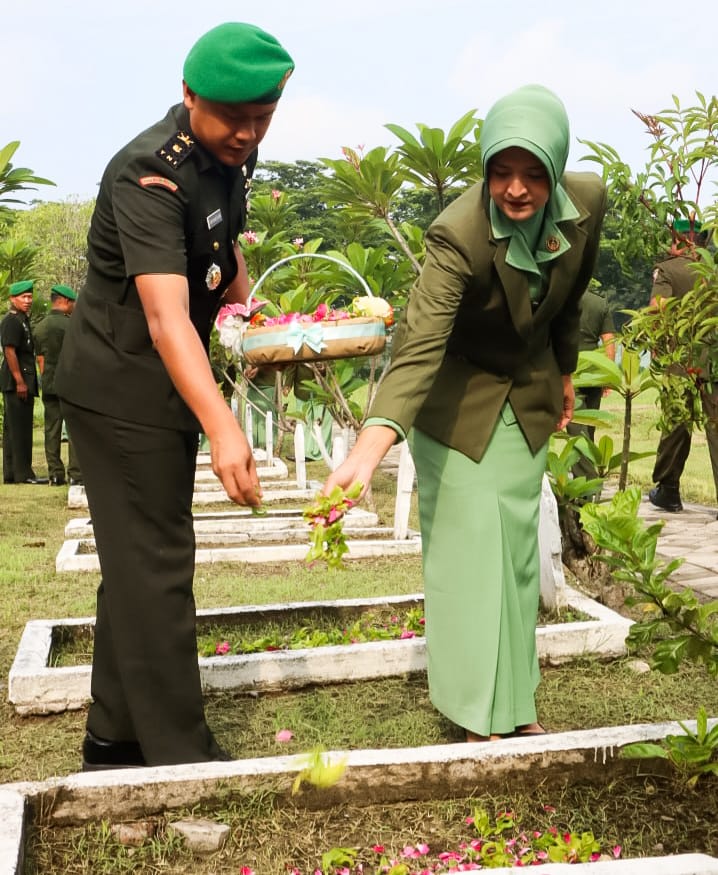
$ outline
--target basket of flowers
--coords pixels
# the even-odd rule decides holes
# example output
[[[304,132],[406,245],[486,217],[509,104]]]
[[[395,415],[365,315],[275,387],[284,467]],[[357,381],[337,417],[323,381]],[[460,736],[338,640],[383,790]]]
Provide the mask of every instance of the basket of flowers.
[[[393,323],[393,309],[387,301],[373,295],[367,283],[350,265],[331,256],[318,253],[299,253],[279,260],[268,268],[256,282],[246,304],[229,304],[221,308],[216,319],[220,342],[236,356],[251,365],[282,364],[319,361],[360,356],[373,356],[383,352],[386,340],[386,328]],[[334,262],[354,275],[367,294],[355,297],[347,309],[335,309],[321,303],[313,313],[282,313],[276,316],[267,316],[262,311],[267,302],[254,298],[268,275],[279,266],[294,259],[307,257],[318,258]]]

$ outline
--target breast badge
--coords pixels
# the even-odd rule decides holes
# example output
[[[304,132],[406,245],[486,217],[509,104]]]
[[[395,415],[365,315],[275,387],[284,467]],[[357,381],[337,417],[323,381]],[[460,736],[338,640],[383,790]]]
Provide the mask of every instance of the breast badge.
[[[209,268],[206,275],[206,286],[209,291],[213,291],[217,289],[220,284],[222,276],[220,267],[216,263],[212,263]]]

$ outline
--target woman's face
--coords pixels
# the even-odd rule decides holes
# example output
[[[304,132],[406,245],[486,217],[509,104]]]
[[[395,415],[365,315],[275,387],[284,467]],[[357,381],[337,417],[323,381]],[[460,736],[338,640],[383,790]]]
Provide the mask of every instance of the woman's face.
[[[488,181],[490,196],[506,216],[515,221],[525,220],[544,207],[550,197],[551,189],[549,176],[542,162],[531,153],[521,147],[513,146],[500,151],[490,160],[488,170]]]
[[[193,92],[184,84],[184,103],[189,112],[192,131],[199,141],[223,164],[234,167],[242,166],[265,136],[276,107],[276,102],[267,104],[245,103],[222,103],[203,99]]]

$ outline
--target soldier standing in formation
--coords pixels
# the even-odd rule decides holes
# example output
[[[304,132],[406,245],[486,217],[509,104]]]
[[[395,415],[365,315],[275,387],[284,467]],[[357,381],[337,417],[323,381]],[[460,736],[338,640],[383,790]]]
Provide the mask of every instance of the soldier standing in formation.
[[[706,245],[707,234],[701,230],[701,222],[680,219],[674,222],[674,231],[680,236],[673,240],[669,256],[656,265],[653,274],[653,284],[650,306],[658,306],[659,299],[674,297],[681,298],[694,288],[697,277],[692,267],[696,259],[695,247]],[[657,485],[649,491],[649,500],[653,505],[669,512],[681,512],[683,508],[680,492],[680,480],[691,449],[692,433],[689,425],[681,424],[660,438],[652,479]],[[718,410],[718,390],[714,389],[711,393],[701,392],[703,406],[707,421],[705,429],[716,493],[718,498],[718,433],[716,429]]]
[[[35,327],[34,334],[38,367],[40,372],[42,394],[44,410],[44,445],[50,485],[59,486],[66,484],[66,474],[61,452],[63,420],[60,404],[60,400],[55,391],[55,372],[69,319],[73,311],[77,295],[75,291],[67,286],[58,284],[51,288],[51,310]],[[68,465],[67,472],[71,485],[82,483],[80,470],[75,456],[73,442],[68,434]]]
[[[48,483],[46,479],[36,477],[32,464],[34,400],[38,392],[38,385],[34,345],[29,316],[33,301],[34,281],[26,280],[11,284],[9,291],[10,309],[0,323],[0,342],[2,346],[3,360],[0,369],[0,386],[4,401],[3,432],[3,481],[7,484],[16,483],[37,484]]]

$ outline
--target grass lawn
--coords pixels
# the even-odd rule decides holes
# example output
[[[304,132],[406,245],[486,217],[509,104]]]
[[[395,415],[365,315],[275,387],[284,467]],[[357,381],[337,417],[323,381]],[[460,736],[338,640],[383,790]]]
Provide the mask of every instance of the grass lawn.
[[[367,683],[337,685],[284,694],[258,696],[222,695],[208,699],[208,716],[221,744],[241,756],[261,756],[304,751],[319,743],[328,748],[387,747],[458,741],[457,729],[432,710],[423,675]],[[92,616],[97,573],[55,573],[54,563],[67,521],[84,513],[66,509],[67,489],[21,485],[0,487],[2,538],[0,546],[0,675],[6,680],[25,623],[30,619]],[[703,795],[691,798],[650,776],[625,796],[614,790],[570,789],[550,795],[528,792],[525,799],[487,800],[490,804],[515,806],[537,826],[538,799],[557,807],[559,822],[589,825],[634,855],[702,849],[718,854],[717,780],[704,785]],[[677,676],[635,675],[624,660],[607,664],[585,659],[566,667],[545,669],[538,696],[540,716],[550,730],[694,717],[699,705],[718,715],[718,686],[699,669],[687,665]],[[432,828],[447,835],[466,812],[471,800],[394,810],[337,810],[321,815],[290,806],[278,811],[270,793],[265,798],[248,800],[215,815],[232,821],[232,850],[261,874],[286,871],[269,863],[264,843],[295,844],[306,835],[311,846],[292,857],[306,866],[324,850],[362,835],[377,841],[404,822],[406,842]],[[270,566],[206,565],[197,567],[195,590],[198,608],[409,593],[422,590],[420,558],[414,556],[351,562],[346,570],[307,569],[300,563],[280,563]],[[40,779],[77,772],[85,715],[82,711],[43,717],[19,717],[3,698],[0,704],[0,782]],[[121,849],[109,853],[107,836],[81,828],[37,845],[33,872],[215,872],[238,871],[238,856],[183,862],[183,852],[167,838],[153,861],[142,854],[120,863]],[[697,433],[682,486],[684,500],[716,505],[705,438]],[[641,397],[634,411],[633,450],[655,450],[655,399]],[[382,473],[375,479],[375,497],[382,524],[392,522],[394,479]],[[656,798],[673,793],[676,814],[672,823],[651,816]],[[646,489],[650,485],[651,458],[631,464],[630,480]],[[602,406],[618,414],[611,433],[619,446],[621,400],[609,397]],[[36,427],[36,472],[44,474],[41,429]],[[273,735],[280,728],[291,728],[295,735],[289,745],[278,746]],[[309,465],[309,476],[321,480],[326,472],[321,462]],[[410,524],[417,526],[415,506]]]

